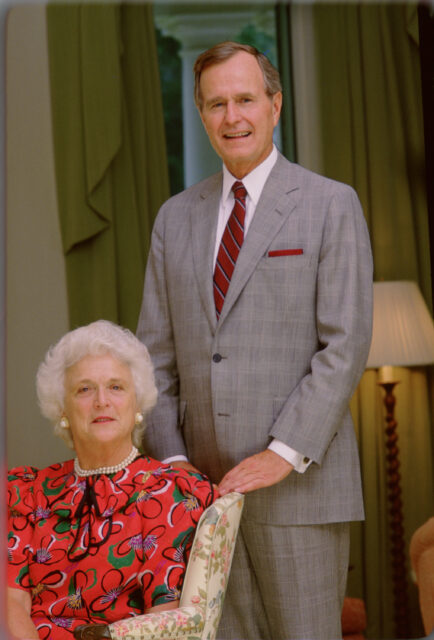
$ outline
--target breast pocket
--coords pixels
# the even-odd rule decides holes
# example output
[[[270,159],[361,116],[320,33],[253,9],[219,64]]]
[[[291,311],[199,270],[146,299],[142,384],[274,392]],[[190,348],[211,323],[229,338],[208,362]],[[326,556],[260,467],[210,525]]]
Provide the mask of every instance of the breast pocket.
[[[282,254],[280,253],[277,255],[272,252],[268,252],[261,260],[258,265],[258,269],[287,270],[299,270],[311,268],[312,262],[312,256],[295,254]]]
[[[277,313],[281,312],[283,321],[287,314],[293,319],[306,313],[307,304],[312,309],[314,305],[316,286],[316,271],[314,261],[311,256],[303,255],[287,255],[276,257],[270,257],[266,255],[261,259],[249,284],[251,294],[255,299],[264,308],[274,309]]]

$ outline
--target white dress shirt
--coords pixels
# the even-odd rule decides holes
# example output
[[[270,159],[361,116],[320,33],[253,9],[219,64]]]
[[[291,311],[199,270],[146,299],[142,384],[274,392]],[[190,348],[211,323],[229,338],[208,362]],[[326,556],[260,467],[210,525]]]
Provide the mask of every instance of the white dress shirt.
[[[273,145],[272,151],[265,160],[241,180],[247,192],[246,201],[246,212],[244,224],[244,237],[246,236],[254,214],[265,183],[278,157],[277,148]],[[214,256],[214,264],[215,264],[222,236],[234,205],[234,195],[232,191],[232,185],[237,180],[223,164],[223,183],[222,194],[219,207]],[[273,438],[268,448],[276,453],[292,464],[297,472],[302,473],[307,469],[311,461],[281,441]],[[188,460],[185,456],[180,455],[164,459],[165,464],[178,460]]]

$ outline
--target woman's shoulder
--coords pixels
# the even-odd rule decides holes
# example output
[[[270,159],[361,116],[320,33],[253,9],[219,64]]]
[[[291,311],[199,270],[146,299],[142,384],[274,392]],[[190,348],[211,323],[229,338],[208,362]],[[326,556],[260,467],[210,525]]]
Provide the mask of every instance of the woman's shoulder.
[[[41,469],[28,465],[17,466],[8,470],[8,503],[10,508],[21,510],[26,505],[30,507],[34,495],[39,491],[45,487],[52,481],[56,481],[63,476],[70,474],[73,468],[71,460],[66,462],[56,463],[45,468]]]
[[[199,502],[204,509],[211,504],[214,498],[212,485],[209,479],[204,475],[175,467],[170,464],[166,464],[144,455],[137,459],[142,469],[143,474],[141,478],[137,476],[138,481],[142,483],[142,489],[149,494],[157,494],[162,495],[166,493],[170,494],[176,502],[181,499],[189,499]]]
[[[40,470],[32,466],[26,465],[11,468],[8,472],[8,482],[19,482],[24,484],[34,482],[38,475]]]
[[[73,471],[73,460],[67,460],[67,461],[55,463],[44,468],[40,469],[30,465],[22,465],[11,468],[8,472],[8,481],[11,482],[34,483],[47,477],[55,477]]]
[[[189,479],[192,483],[203,482],[209,484],[210,482],[205,475],[195,472],[185,470],[185,469],[176,467],[175,464],[168,464],[157,460],[144,454],[138,457],[135,462],[138,463],[138,466],[144,475],[149,478],[164,478],[173,482],[180,478]]]

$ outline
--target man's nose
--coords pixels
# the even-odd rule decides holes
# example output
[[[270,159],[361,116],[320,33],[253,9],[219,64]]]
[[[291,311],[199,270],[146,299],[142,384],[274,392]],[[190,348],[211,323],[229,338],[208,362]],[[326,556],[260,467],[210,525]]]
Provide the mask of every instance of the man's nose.
[[[235,102],[233,102],[229,101],[226,106],[225,118],[227,123],[233,123],[237,122],[240,118],[240,114],[239,109]]]

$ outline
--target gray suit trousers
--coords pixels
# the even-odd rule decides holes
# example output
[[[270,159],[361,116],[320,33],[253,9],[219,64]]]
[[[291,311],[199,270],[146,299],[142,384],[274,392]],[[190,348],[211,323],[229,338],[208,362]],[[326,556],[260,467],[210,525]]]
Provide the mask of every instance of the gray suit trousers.
[[[235,552],[222,619],[217,636],[218,640],[337,640],[341,637],[341,613],[347,578],[349,551],[349,523],[343,523],[309,526],[274,526],[243,520]]]

